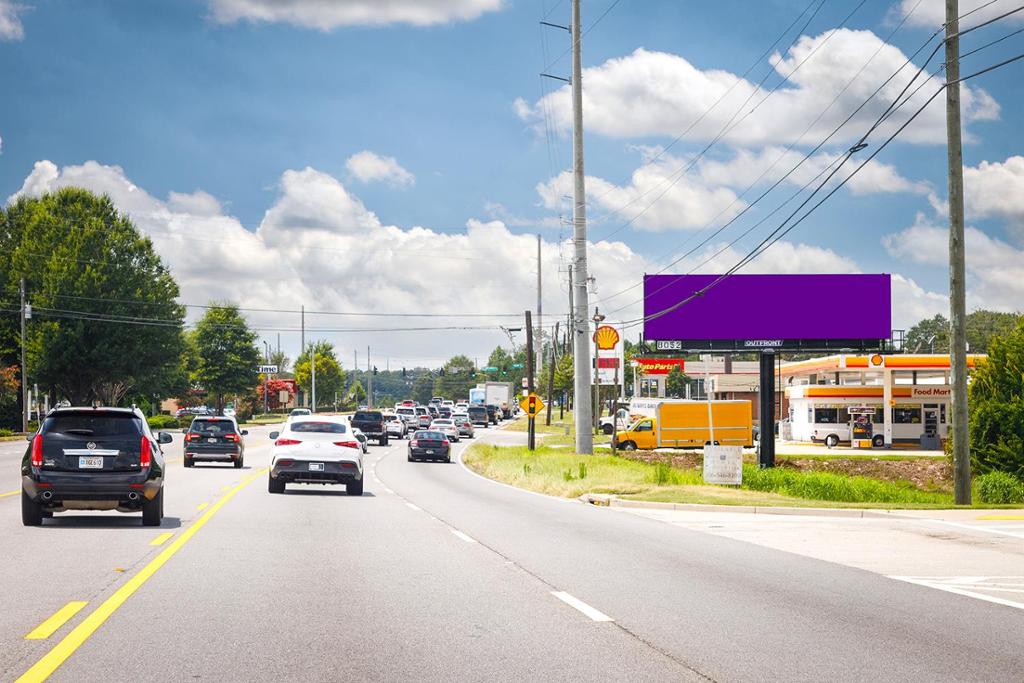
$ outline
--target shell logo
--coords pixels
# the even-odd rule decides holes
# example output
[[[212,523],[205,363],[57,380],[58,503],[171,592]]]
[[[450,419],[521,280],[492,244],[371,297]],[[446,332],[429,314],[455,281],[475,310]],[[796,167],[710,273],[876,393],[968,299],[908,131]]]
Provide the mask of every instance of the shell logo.
[[[617,346],[620,340],[620,336],[616,329],[610,326],[605,325],[598,328],[595,333],[593,338],[599,350],[612,350]]]
[[[872,367],[881,367],[884,363],[884,357],[880,354],[875,354],[870,357],[869,361]]]

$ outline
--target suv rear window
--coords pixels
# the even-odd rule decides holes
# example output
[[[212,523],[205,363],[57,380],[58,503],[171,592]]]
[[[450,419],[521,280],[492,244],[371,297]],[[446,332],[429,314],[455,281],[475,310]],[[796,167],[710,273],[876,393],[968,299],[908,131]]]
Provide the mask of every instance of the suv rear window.
[[[218,435],[232,433],[236,432],[235,423],[230,420],[205,420],[197,419],[192,421],[190,431],[207,435]]]
[[[400,415],[415,415],[415,411],[412,407],[404,408],[397,408],[397,413]]]
[[[60,413],[52,415],[46,418],[42,427],[43,434],[61,434],[73,436],[105,438],[138,437],[144,433],[141,420],[131,413],[113,413],[97,411],[76,413]]]
[[[317,433],[329,433],[342,434],[347,432],[345,425],[339,423],[329,422],[321,422],[305,421],[293,423],[290,427],[290,432]]]
[[[354,415],[352,419],[362,421],[362,420],[373,421],[379,421],[383,419],[382,413],[378,411],[357,411]]]
[[[467,414],[472,415],[488,412],[486,408],[482,406],[473,406],[467,409]]]

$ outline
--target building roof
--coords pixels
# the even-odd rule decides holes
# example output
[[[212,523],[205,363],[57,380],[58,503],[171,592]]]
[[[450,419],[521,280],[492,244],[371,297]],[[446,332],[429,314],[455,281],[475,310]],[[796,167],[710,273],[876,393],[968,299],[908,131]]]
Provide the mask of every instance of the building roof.
[[[780,373],[784,377],[851,370],[862,371],[878,371],[884,369],[919,370],[947,370],[950,366],[950,356],[946,354],[874,354],[870,355],[835,355],[781,364]],[[974,368],[988,356],[984,354],[968,354],[967,359],[968,368]]]

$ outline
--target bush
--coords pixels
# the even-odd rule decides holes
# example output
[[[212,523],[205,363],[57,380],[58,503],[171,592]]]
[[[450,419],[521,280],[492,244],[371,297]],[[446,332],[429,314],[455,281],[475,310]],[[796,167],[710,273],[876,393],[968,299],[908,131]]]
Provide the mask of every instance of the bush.
[[[178,419],[169,415],[161,415],[152,416],[147,418],[148,423],[151,429],[163,430],[180,428],[181,425]]]
[[[976,483],[979,497],[983,503],[992,504],[1015,504],[1024,503],[1024,482],[1011,475],[1004,472],[991,472],[977,478]]]
[[[14,434],[13,430],[7,429],[0,429],[0,437],[9,437],[14,435]]]
[[[848,476],[825,472],[804,472],[783,468],[761,469],[752,465],[743,465],[743,488],[777,493],[812,500],[864,503],[943,503],[946,497],[940,494],[925,492],[916,488],[909,482],[891,482],[859,476]]]
[[[969,392],[970,417],[969,426],[971,454],[974,467],[979,473],[1002,472],[1011,474],[1020,479],[1024,479],[1024,389],[1024,376],[1020,373],[1024,363],[1024,321],[1011,333],[991,339],[989,358],[975,370]]]

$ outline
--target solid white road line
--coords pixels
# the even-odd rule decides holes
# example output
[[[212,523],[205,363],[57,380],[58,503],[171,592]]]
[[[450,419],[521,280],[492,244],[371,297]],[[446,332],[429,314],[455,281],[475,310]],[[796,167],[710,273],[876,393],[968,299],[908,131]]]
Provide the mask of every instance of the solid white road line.
[[[611,618],[595,608],[583,602],[571,595],[563,591],[551,591],[552,595],[581,612],[595,622],[610,622],[615,621]]]
[[[456,529],[450,528],[451,533],[462,540],[468,543],[476,543],[477,541],[464,533]]]
[[[1015,601],[1008,600],[951,586],[947,584],[931,581],[924,581],[908,577],[894,576],[890,576],[889,578],[913,584],[936,589],[1001,605],[1024,610],[1024,603]],[[984,586],[978,586],[978,588],[984,590]]]
[[[421,511],[421,508],[412,503],[407,502],[406,505],[411,509],[415,511]]]
[[[384,486],[384,491],[389,494],[394,494],[394,491],[389,488],[385,487]]]
[[[1024,533],[1014,533],[989,526],[958,523],[944,520],[929,519],[928,521],[954,527],[971,530],[1019,538],[1024,538]]]

